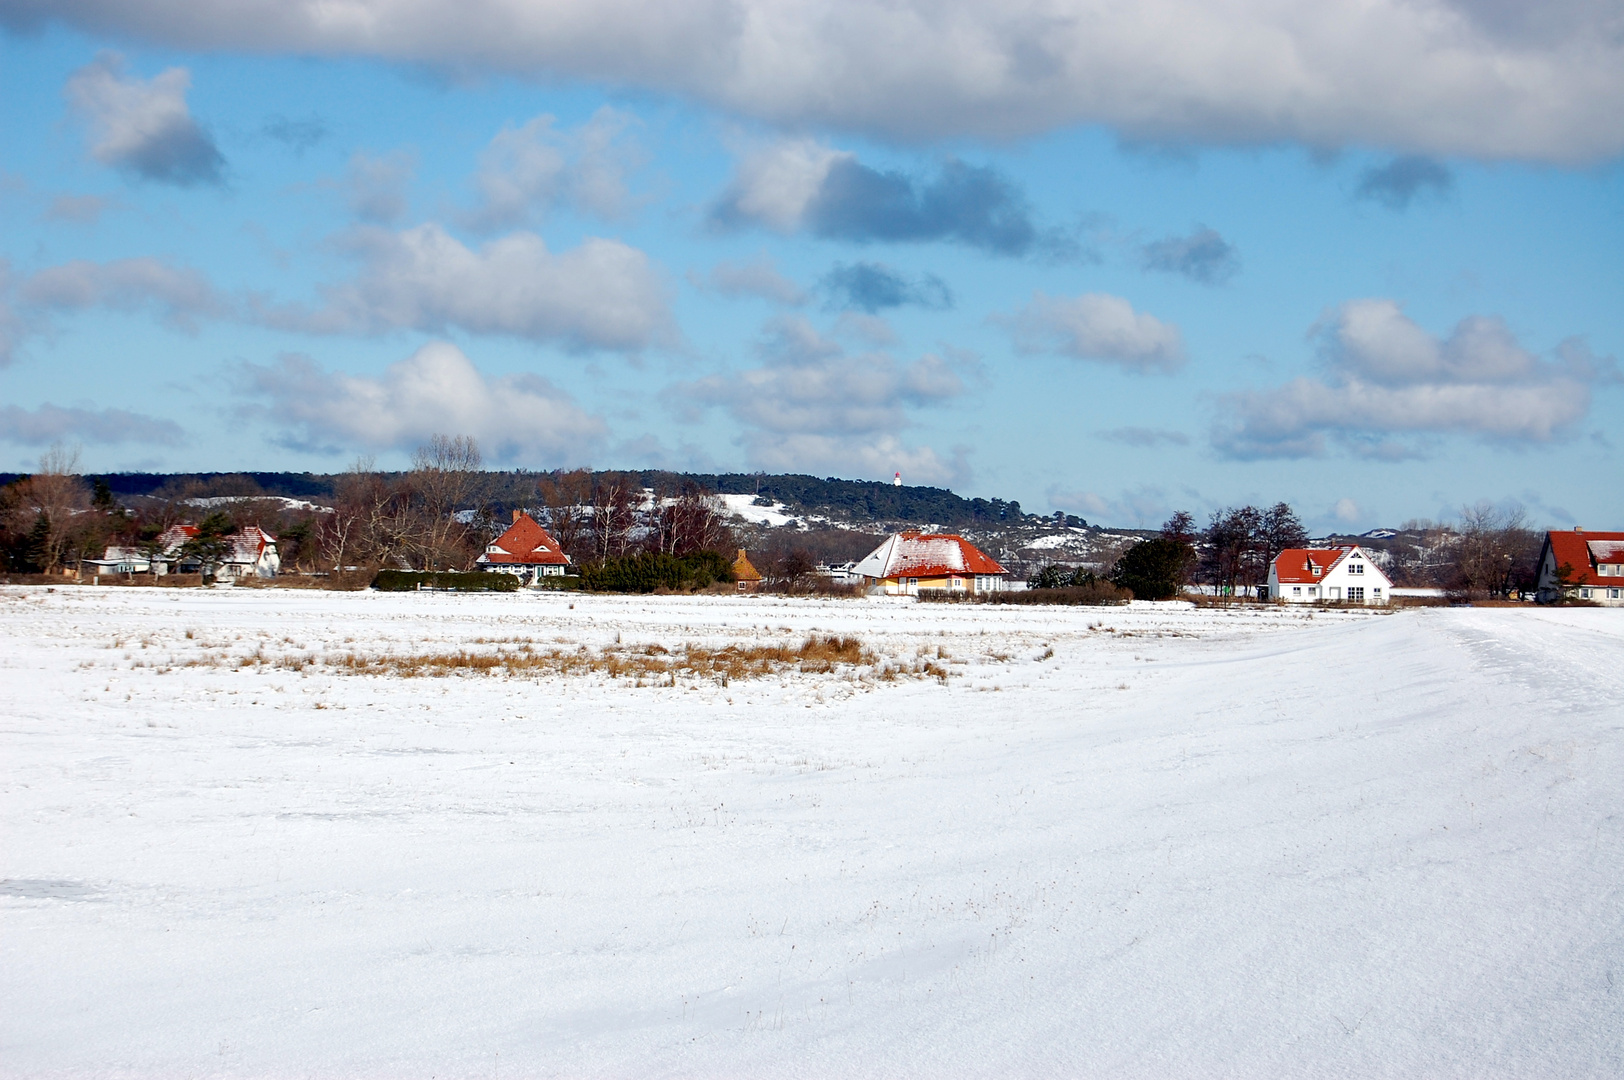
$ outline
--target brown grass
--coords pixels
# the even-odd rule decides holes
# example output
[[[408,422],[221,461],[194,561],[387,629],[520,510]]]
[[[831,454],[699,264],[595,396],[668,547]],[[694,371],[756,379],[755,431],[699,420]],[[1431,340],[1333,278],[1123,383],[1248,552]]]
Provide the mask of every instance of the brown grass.
[[[718,649],[688,642],[674,650],[658,644],[563,648],[514,639],[496,639],[497,649],[487,650],[460,649],[436,652],[397,654],[367,654],[356,652],[318,656],[312,653],[270,657],[260,648],[250,655],[218,655],[191,660],[177,666],[330,671],[342,674],[432,678],[459,675],[494,675],[528,677],[601,675],[642,685],[676,685],[678,680],[728,682],[793,674],[834,674],[888,681],[904,678],[933,678],[946,683],[949,671],[936,657],[922,655],[911,661],[893,661],[876,655],[855,637],[812,634],[797,646],[729,644]]]

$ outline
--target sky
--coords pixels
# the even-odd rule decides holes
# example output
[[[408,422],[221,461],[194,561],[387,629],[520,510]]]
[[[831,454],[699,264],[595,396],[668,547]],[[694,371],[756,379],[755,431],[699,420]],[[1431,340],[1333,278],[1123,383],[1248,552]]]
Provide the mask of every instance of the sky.
[[[1616,0],[1283,3],[1279,0],[1028,0],[871,3],[446,0],[0,0],[0,469],[27,471],[52,444],[77,447],[88,471],[342,470],[361,457],[396,468],[433,433],[473,434],[491,467],[793,472],[936,485],[1119,526],[1156,525],[1171,512],[1286,499],[1315,530],[1354,531],[1455,514],[1484,499],[1554,527],[1624,528],[1624,109],[1624,4]]]

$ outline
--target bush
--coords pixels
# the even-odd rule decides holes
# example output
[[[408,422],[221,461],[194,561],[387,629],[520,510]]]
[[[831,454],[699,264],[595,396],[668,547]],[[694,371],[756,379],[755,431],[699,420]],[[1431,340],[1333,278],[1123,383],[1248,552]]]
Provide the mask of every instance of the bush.
[[[1134,598],[1134,593],[1102,580],[1096,580],[1088,585],[1068,586],[977,594],[943,589],[921,589],[918,594],[919,602],[964,602],[1019,605],[1101,606],[1126,604]]]
[[[661,553],[647,553],[588,564],[581,568],[581,588],[592,591],[631,593],[650,593],[658,590],[677,591],[703,590],[718,582],[733,582],[730,559],[715,551],[698,551],[679,557]]]
[[[1189,544],[1174,539],[1156,538],[1135,545],[1122,555],[1112,572],[1111,580],[1118,587],[1129,590],[1135,597],[1145,600],[1167,600],[1179,597],[1188,569],[1195,559],[1195,552]]]
[[[520,581],[516,576],[504,573],[486,572],[416,572],[384,569],[379,571],[371,586],[381,591],[415,591],[421,586],[426,588],[464,592],[512,592],[520,589]]]

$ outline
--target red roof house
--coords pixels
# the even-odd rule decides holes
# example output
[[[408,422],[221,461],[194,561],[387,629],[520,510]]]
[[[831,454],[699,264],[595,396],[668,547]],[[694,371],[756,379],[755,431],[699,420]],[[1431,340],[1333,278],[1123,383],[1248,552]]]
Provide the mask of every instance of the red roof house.
[[[861,576],[869,587],[891,595],[916,595],[921,588],[980,593],[1003,590],[1009,573],[1002,565],[959,536],[947,534],[927,534],[904,532],[890,537],[854,567],[853,573]]]
[[[557,576],[565,574],[570,560],[553,537],[527,514],[515,511],[512,526],[488,545],[475,562],[484,570],[514,574],[531,581],[540,576]]]
[[[1542,546],[1538,572],[1536,597],[1542,604],[1563,599],[1582,599],[1609,606],[1624,606],[1624,532],[1587,532],[1581,529],[1548,532]]]
[[[1385,604],[1391,599],[1391,582],[1379,566],[1358,545],[1327,549],[1285,549],[1270,564],[1268,585],[1270,598],[1289,603],[1322,603]]]

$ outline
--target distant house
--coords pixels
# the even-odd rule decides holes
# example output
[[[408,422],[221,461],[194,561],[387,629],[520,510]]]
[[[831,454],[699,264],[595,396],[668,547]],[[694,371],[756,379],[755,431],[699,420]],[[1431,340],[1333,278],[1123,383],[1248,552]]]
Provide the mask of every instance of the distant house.
[[[1587,532],[1577,528],[1570,531],[1550,531],[1545,536],[1538,566],[1536,599],[1543,604],[1566,599],[1586,600],[1607,606],[1624,606],[1624,532]]]
[[[890,595],[916,595],[922,590],[939,590],[979,594],[1001,591],[1007,586],[1008,570],[958,535],[906,533],[891,536],[875,550],[857,563],[853,570],[871,590]]]
[[[107,546],[102,558],[81,560],[81,575],[102,576],[147,573],[152,571],[152,561],[148,555],[137,549],[118,546]]]
[[[82,561],[83,570],[97,576],[118,574],[151,573],[159,577],[171,573],[196,573],[202,570],[202,561],[194,554],[184,552],[185,546],[200,535],[199,527],[189,524],[177,524],[166,530],[151,544],[138,548],[111,546],[106,549],[102,558]],[[221,559],[214,569],[215,576],[241,579],[250,577],[271,578],[279,574],[280,562],[276,539],[257,526],[251,525],[222,538],[223,550]]]
[[[1270,598],[1289,603],[1338,603],[1372,605],[1389,603],[1392,593],[1391,581],[1374,561],[1359,546],[1343,546],[1329,549],[1288,549],[1281,552],[1270,565],[1268,587]]]
[[[738,549],[737,557],[732,566],[732,572],[739,592],[759,592],[762,580],[762,576],[748,559],[745,549]]]
[[[215,577],[230,576],[238,579],[256,577],[268,579],[277,576],[281,567],[276,539],[259,527],[251,525],[223,538],[227,546],[224,557],[214,570]]]
[[[475,563],[486,571],[512,574],[531,584],[539,577],[565,575],[571,560],[561,549],[557,541],[531,517],[519,511],[513,511],[513,524],[486,547]]]

